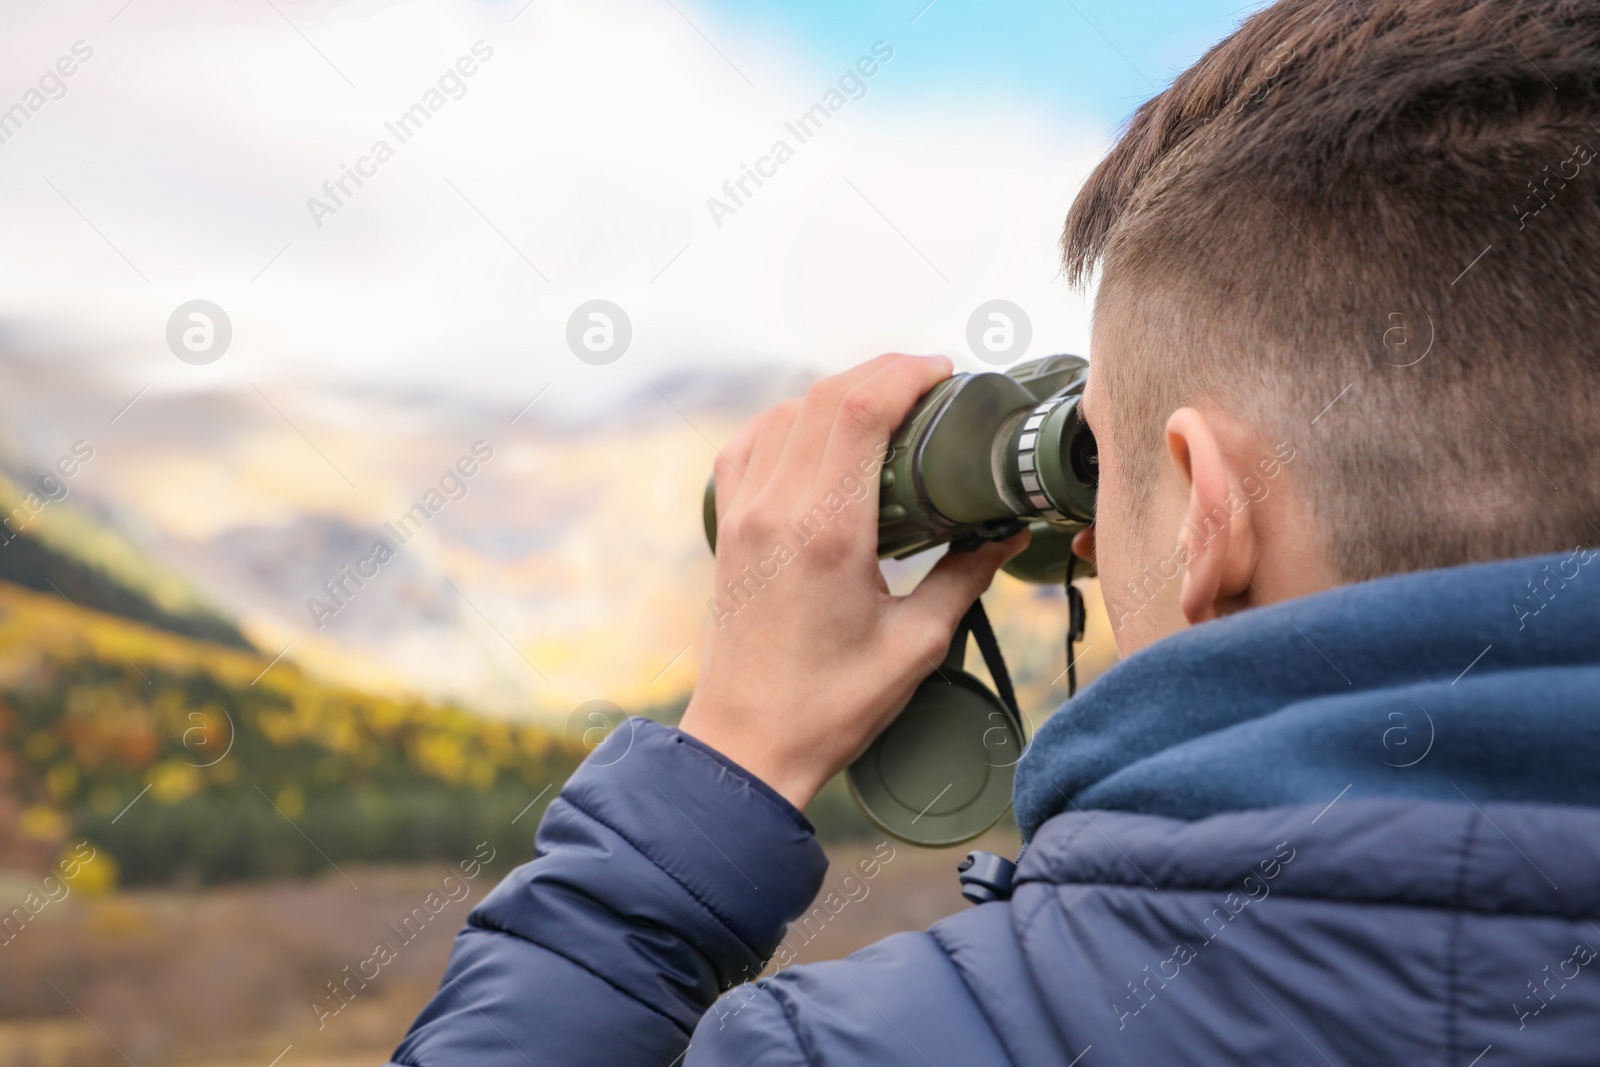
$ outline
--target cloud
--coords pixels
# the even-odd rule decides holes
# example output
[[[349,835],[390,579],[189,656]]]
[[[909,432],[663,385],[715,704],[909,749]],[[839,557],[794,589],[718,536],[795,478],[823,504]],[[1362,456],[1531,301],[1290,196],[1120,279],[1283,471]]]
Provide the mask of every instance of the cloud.
[[[1056,280],[1054,239],[1073,192],[1103,146],[1097,122],[1074,126],[1052,111],[995,106],[976,90],[956,103],[887,91],[915,59],[915,38],[883,34],[826,59],[708,21],[715,46],[670,5],[591,0],[513,8],[465,4],[278,5],[293,25],[269,6],[133,5],[112,23],[57,9],[12,16],[0,57],[17,70],[42,69],[81,38],[96,49],[70,88],[0,150],[0,222],[15,253],[0,268],[1,314],[40,344],[70,344],[95,351],[105,372],[172,390],[284,377],[306,384],[385,381],[491,395],[548,381],[636,381],[676,364],[728,366],[759,358],[835,368],[890,348],[965,353],[965,317],[982,301],[1005,296],[1030,312],[1039,353],[1087,346],[1085,305]],[[705,202],[786,134],[784,124],[819,100],[880,39],[897,56],[720,229]],[[306,203],[389,134],[385,127],[415,102],[481,40],[494,56],[319,229]],[[209,368],[182,366],[165,350],[161,330],[173,306],[196,297],[218,302],[234,322],[233,349]],[[590,368],[565,349],[566,318],[578,304],[598,296],[618,302],[634,322],[633,346],[617,364]]]
[[[1103,148],[1104,124],[973,87],[914,89],[919,39],[886,26],[837,49],[802,48],[776,34],[720,21],[687,4],[602,0],[515,5],[403,2],[232,4],[115,0],[90,14],[53,5],[0,16],[0,62],[31,80],[82,38],[95,56],[0,152],[0,219],[11,254],[0,261],[0,337],[7,351],[8,423],[44,452],[81,424],[106,442],[90,487],[162,554],[230,603],[265,648],[294,643],[297,660],[355,681],[453,693],[498,710],[561,712],[597,693],[640,707],[669,700],[691,681],[711,567],[697,521],[711,454],[753,402],[884,350],[947,352],[966,370],[993,370],[966,351],[967,318],[979,304],[1003,297],[1031,315],[1036,356],[1087,348],[1086,304],[1058,280],[1055,239],[1074,192]],[[431,481],[487,423],[501,456],[472,493],[406,551],[413,578],[354,604],[332,637],[308,629],[302,604],[318,587],[293,569],[333,543],[329,530],[377,528]],[[180,363],[165,346],[168,315],[195,298],[218,303],[232,320],[232,347],[212,364]],[[567,317],[594,298],[617,302],[633,321],[633,344],[617,362],[591,366],[567,350]],[[788,129],[881,42],[895,53],[803,143]],[[794,154],[719,227],[706,205],[784,138]],[[318,225],[306,205],[381,141],[394,151]],[[389,128],[465,58],[477,65],[403,144]],[[1058,652],[1059,613],[1019,588],[1004,594],[1018,618]],[[554,387],[520,423],[509,417],[548,383]]]

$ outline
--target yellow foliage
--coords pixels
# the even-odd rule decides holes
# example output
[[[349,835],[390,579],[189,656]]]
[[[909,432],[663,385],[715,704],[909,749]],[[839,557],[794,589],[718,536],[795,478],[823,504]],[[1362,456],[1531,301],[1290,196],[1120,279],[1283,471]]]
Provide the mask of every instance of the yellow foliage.
[[[56,869],[62,871],[71,869],[71,865],[76,861],[76,873],[68,879],[74,891],[91,897],[106,894],[116,887],[119,876],[119,867],[112,855],[103,848],[95,848],[90,860],[83,862],[80,855],[71,850],[62,850]]]
[[[38,797],[50,810],[85,800],[97,812],[115,811],[131,798],[127,774],[148,784],[159,803],[174,803],[194,796],[207,786],[241,782],[262,739],[278,749],[308,748],[302,769],[320,769],[319,782],[404,769],[451,786],[490,790],[504,771],[519,779],[544,775],[543,763],[567,758],[561,739],[542,726],[484,718],[458,707],[371,695],[313,679],[285,660],[263,675],[269,656],[164,632],[123,618],[90,611],[90,625],[65,601],[0,582],[0,698],[27,685],[60,693],[60,717],[53,726],[25,733],[19,748],[42,773]],[[33,822],[41,834],[59,829],[59,822],[37,812]],[[230,757],[199,768],[227,749]],[[243,745],[230,750],[236,730]]]
[[[146,775],[152,798],[163,804],[174,804],[196,794],[203,787],[203,779],[198,768],[177,759],[167,759],[151,768]]]
[[[23,809],[19,816],[18,825],[23,836],[40,841],[50,841],[62,839],[71,828],[70,818],[64,813],[52,807],[40,804],[35,804]]]
[[[292,820],[299,817],[304,809],[305,799],[303,791],[295,785],[287,785],[279,789],[274,802],[283,815]]]
[[[439,778],[452,785],[461,784],[465,779],[468,768],[468,762],[465,754],[454,738],[442,732],[430,732],[417,737],[413,743],[411,752],[413,764],[424,773]]]
[[[277,747],[287,747],[302,736],[292,711],[264,710],[256,715],[255,726]]]

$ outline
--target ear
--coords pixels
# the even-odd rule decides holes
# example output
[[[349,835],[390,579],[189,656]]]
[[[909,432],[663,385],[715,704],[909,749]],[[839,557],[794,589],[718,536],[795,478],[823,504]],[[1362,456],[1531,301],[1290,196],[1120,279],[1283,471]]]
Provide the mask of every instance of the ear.
[[[1190,625],[1205,621],[1244,607],[1258,561],[1258,540],[1249,499],[1240,485],[1240,476],[1213,421],[1198,410],[1186,407],[1173,412],[1165,428],[1166,442],[1173,465],[1188,494],[1187,518],[1177,537],[1186,561],[1180,593],[1180,608]]]

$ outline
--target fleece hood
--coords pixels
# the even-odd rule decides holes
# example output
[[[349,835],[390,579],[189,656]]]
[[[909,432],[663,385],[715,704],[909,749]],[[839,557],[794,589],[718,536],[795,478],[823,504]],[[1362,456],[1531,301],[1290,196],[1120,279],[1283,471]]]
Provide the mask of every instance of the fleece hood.
[[[1015,812],[1025,840],[1056,813],[1105,808],[1195,821],[1218,813],[1361,797],[1405,796],[1462,803],[1515,802],[1600,806],[1600,550],[1584,547],[1570,552],[1392,576],[1244,612],[1178,633],[1129,657],[1084,690],[1041,728],[1017,768]]]

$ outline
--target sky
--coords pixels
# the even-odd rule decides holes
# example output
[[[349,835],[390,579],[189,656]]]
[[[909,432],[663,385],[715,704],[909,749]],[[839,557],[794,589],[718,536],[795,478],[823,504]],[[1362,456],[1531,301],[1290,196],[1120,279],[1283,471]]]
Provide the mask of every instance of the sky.
[[[1138,105],[1233,28],[1239,18],[1258,6],[1200,0],[1121,3],[1104,0],[1035,0],[1031,2],[978,4],[967,0],[792,1],[784,2],[704,4],[697,10],[752,37],[776,33],[821,64],[830,56],[848,56],[861,41],[885,38],[904,44],[896,84],[883,92],[893,101],[924,105],[937,101],[956,106],[975,104],[1001,113],[1010,108],[1046,108],[1069,122],[1099,123],[1110,132]]]
[[[713,450],[757,406],[880,351],[945,352],[967,371],[1088,347],[1088,299],[1061,281],[1056,236],[1076,190],[1132,110],[1233,26],[1242,11],[1217,3],[737,3],[697,0],[96,0],[4,5],[0,17],[0,433],[44,462],[90,440],[98,458],[74,487],[239,618],[256,641],[320,669],[461,697],[480,707],[560,709],[597,696],[647,706],[691,684],[710,564],[696,517]],[[348,555],[346,542],[401,512],[478,437],[501,450],[490,476],[406,550],[405,565],[324,633],[301,606]],[[1060,606],[1017,587],[1005,592],[1008,650],[1044,690],[1058,669]],[[998,355],[974,349],[972,325],[992,301],[1006,301],[1029,339]]]
[[[1087,346],[1087,304],[1057,277],[1055,239],[1073,192],[1131,110],[1235,24],[1245,9],[1217,2],[1115,4],[1098,0],[1052,3],[734,3],[711,0],[239,0],[95,0],[91,3],[8,5],[0,18],[0,109],[21,101],[75,50],[91,53],[0,146],[0,219],[13,254],[0,264],[0,321],[11,344],[39,358],[75,360],[133,390],[243,389],[261,381],[329,388],[407,387],[491,397],[564,381],[592,399],[680,366],[792,363],[832,370],[889,349],[944,351],[977,368],[965,336],[976,306],[1000,298],[1020,305],[1032,324],[1032,356]],[[224,356],[199,366],[172,358],[166,325],[181,304],[198,298],[221,306],[233,333]],[[629,347],[604,366],[575,357],[566,338],[579,306],[600,298],[624,309]],[[837,88],[860,60],[875,68],[803,144],[786,127]],[[390,124],[429,97],[440,105],[402,142]],[[774,172],[736,202],[725,191],[752,166]],[[794,155],[771,161],[780,139]]]

